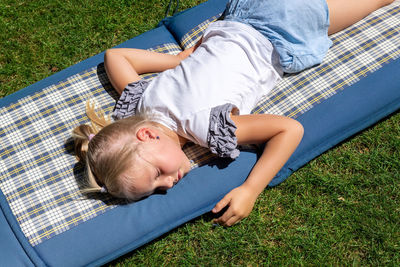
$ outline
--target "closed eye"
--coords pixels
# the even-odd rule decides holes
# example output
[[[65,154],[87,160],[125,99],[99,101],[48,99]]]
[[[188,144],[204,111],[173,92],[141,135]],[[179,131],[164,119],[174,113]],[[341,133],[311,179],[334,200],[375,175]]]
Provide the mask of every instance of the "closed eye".
[[[156,173],[155,180],[156,180],[161,176],[161,172],[160,171],[157,167],[156,169]]]

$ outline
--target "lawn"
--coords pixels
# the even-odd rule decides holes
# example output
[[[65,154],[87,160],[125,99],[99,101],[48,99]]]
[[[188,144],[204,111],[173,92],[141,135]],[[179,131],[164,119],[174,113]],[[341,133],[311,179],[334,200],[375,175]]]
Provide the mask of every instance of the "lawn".
[[[400,266],[400,112],[393,115],[344,142],[315,159],[296,172],[286,181],[277,187],[265,190],[259,198],[251,215],[241,223],[231,228],[213,226],[210,215],[205,215],[190,222],[109,264],[110,266],[133,265],[220,265],[313,265]],[[165,0],[130,1],[124,0],[62,1],[54,0],[20,1],[0,0],[0,98],[8,95],[74,64],[155,27],[163,17],[169,1]],[[204,1],[180,0],[180,11]]]

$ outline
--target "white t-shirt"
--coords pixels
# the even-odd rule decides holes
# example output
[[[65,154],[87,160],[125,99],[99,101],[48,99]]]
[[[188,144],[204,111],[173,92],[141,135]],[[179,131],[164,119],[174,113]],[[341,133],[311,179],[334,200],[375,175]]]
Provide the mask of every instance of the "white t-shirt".
[[[210,111],[214,107],[230,103],[237,108],[240,114],[249,114],[259,100],[261,96],[268,94],[281,78],[282,72],[279,66],[279,59],[270,42],[262,35],[250,26],[241,23],[229,21],[218,21],[213,23],[205,30],[202,43],[190,56],[173,69],[167,70],[160,74],[150,83],[137,104],[137,113],[149,108],[157,117],[157,121],[175,131],[180,135],[202,146],[207,147],[207,137],[209,126]]]

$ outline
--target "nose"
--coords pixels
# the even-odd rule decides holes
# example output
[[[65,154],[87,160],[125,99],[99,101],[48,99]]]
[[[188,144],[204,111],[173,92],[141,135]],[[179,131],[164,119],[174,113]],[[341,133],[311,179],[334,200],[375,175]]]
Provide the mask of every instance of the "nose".
[[[167,190],[173,187],[175,178],[169,175],[165,175],[161,177],[160,176],[158,188],[161,190]]]

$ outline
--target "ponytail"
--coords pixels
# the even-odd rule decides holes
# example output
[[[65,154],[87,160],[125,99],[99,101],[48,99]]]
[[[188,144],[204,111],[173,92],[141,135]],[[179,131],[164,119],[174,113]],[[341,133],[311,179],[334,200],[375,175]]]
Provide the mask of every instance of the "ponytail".
[[[86,163],[87,159],[86,156],[87,154],[89,141],[103,128],[111,123],[111,119],[105,116],[104,111],[96,109],[95,104],[88,101],[86,103],[86,113],[91,122],[91,125],[83,124],[78,126],[73,130],[72,135],[74,139],[74,147],[75,153],[77,160],[83,162],[81,163]]]
[[[88,161],[88,155],[89,143],[100,130],[111,123],[111,119],[105,116],[104,112],[102,110],[98,110],[93,102],[87,101],[86,104],[86,113],[90,121],[90,125],[84,124],[77,126],[72,132],[72,136],[74,140],[74,147],[75,153],[77,160],[86,165],[86,169],[87,183],[84,190],[81,191],[84,193],[90,193],[105,192],[104,187],[100,186],[92,170]]]

